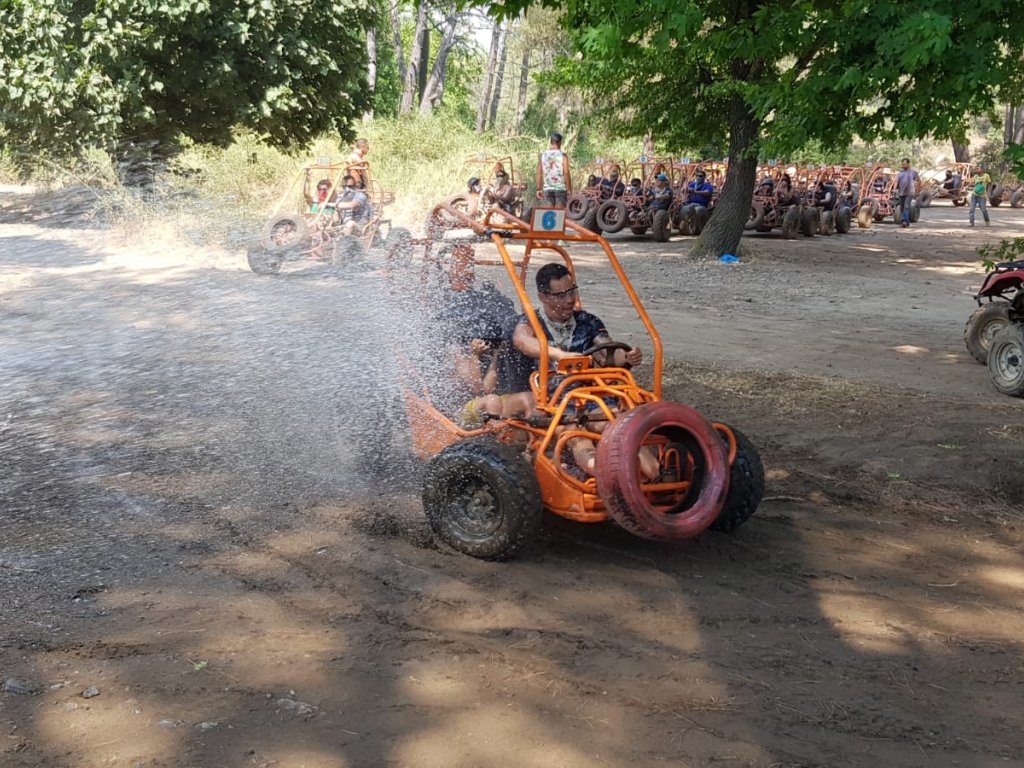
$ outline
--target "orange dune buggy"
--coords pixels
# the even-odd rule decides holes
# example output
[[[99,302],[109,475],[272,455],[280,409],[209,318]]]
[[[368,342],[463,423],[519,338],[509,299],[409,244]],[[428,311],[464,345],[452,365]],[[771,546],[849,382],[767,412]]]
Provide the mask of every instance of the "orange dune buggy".
[[[383,218],[384,207],[394,201],[394,195],[385,191],[366,173],[368,181],[365,190],[371,210],[369,220],[358,225],[351,234],[345,232],[340,219],[331,203],[342,189],[341,182],[346,172],[344,164],[312,163],[303,167],[279,201],[264,227],[258,242],[249,246],[247,253],[248,264],[254,273],[277,274],[287,261],[315,261],[339,266],[362,262],[371,248],[382,247],[389,251],[404,244],[411,236],[407,230],[391,226],[390,220]],[[311,204],[303,198],[307,194],[315,198]],[[318,189],[321,185],[325,187],[323,193]],[[380,237],[384,229],[387,237]]]
[[[536,407],[527,417],[484,416],[474,429],[461,426],[431,397],[439,379],[423,372],[406,375],[403,398],[415,452],[427,461],[421,498],[431,529],[442,540],[462,553],[491,560],[514,556],[535,536],[544,510],[581,523],[596,523],[610,519],[632,533],[648,539],[673,540],[695,537],[707,528],[730,532],[753,515],[764,491],[764,470],[756,449],[741,432],[724,424],[710,422],[691,407],[662,399],[663,350],[660,336],[607,240],[565,217],[564,211],[534,208],[529,222],[489,215],[480,223],[466,218],[463,225],[474,232],[476,244],[491,243],[498,258],[469,254],[475,266],[494,266],[513,290],[538,339],[546,336],[527,288],[530,267],[538,257],[563,261],[575,281],[575,270],[568,248],[595,245],[620,283],[649,336],[653,350],[652,387],[643,388],[627,367],[600,367],[594,356],[609,348],[630,348],[619,342],[600,344],[550,369],[546,345],[528,383]],[[596,446],[596,477],[587,476],[573,465],[570,440],[591,440]],[[641,451],[657,458],[658,475],[645,480],[638,465]]]

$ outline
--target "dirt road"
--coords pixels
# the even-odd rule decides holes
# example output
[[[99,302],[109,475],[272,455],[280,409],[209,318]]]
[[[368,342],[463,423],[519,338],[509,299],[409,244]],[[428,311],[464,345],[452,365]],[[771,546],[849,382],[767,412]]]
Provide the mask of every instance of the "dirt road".
[[[380,338],[402,339],[404,319],[389,309],[372,275],[258,277],[236,255],[187,248],[148,232],[129,245],[103,232],[30,219],[0,197],[0,586],[1,765],[13,768],[479,766],[986,766],[1023,764],[1024,694],[1020,612],[1024,604],[1024,402],[999,397],[963,348],[961,333],[981,273],[972,249],[986,240],[1020,233],[1024,212],[996,208],[991,229],[967,230],[964,210],[932,206],[910,231],[883,225],[842,237],[787,241],[772,237],[744,238],[754,251],[738,265],[691,264],[683,240],[664,245],[622,237],[617,247],[667,342],[669,394],[744,429],[761,449],[769,476],[768,495],[754,519],[734,536],[712,534],[674,546],[645,543],[612,528],[551,524],[519,561],[497,565],[459,556],[433,543],[407,477],[375,486],[357,472],[350,445],[372,381],[359,371],[387,371]],[[585,300],[627,339],[636,329],[593,258],[582,255],[580,280]]]

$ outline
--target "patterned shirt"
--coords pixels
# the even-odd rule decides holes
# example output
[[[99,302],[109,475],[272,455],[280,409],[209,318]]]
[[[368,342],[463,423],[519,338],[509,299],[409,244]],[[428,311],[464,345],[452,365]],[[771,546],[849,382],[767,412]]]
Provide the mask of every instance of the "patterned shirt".
[[[544,190],[561,191],[567,191],[566,181],[563,166],[563,159],[566,155],[561,149],[548,149],[541,153],[540,160]]]

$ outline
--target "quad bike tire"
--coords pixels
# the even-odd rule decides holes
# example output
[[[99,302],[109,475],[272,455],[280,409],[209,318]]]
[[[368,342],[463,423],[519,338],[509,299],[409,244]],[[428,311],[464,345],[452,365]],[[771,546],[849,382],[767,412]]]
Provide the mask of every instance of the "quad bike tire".
[[[269,251],[261,245],[257,244],[249,247],[247,251],[247,259],[250,269],[257,274],[279,274],[283,263],[283,259],[281,254]]]
[[[607,200],[597,210],[597,222],[603,232],[609,234],[613,234],[622,230],[628,224],[628,213],[625,204],[618,200]]]
[[[807,237],[813,237],[817,232],[820,226],[820,213],[818,209],[813,207],[806,207],[801,214],[801,233]]]
[[[657,540],[676,540],[697,536],[716,520],[722,509],[728,492],[729,472],[727,452],[723,441],[712,425],[693,408],[670,401],[658,401],[640,405],[619,416],[607,428],[598,442],[596,468],[597,490],[611,518],[624,529],[640,537]],[[656,432],[671,442],[685,447],[693,464],[690,492],[672,510],[662,511],[654,506],[642,490],[637,457],[646,439]]]
[[[925,208],[930,207],[933,199],[933,192],[925,190],[921,192],[918,197],[918,203],[921,208]]]
[[[268,221],[261,234],[261,245],[268,251],[275,253],[282,253],[292,250],[305,242],[308,237],[308,227],[304,218],[301,214],[288,214],[277,216]]]
[[[1017,397],[1024,397],[1024,323],[1011,323],[994,334],[987,361],[990,377],[995,388],[1002,394]]]
[[[641,226],[630,226],[629,228],[632,234],[636,236],[642,236],[646,234],[648,229],[649,228],[645,225]]]
[[[656,210],[653,215],[651,228],[653,239],[657,242],[667,242],[669,238],[671,229],[670,216],[668,210]]]
[[[845,234],[849,233],[851,226],[852,213],[850,208],[844,206],[834,212],[834,217],[835,231],[840,234]]]
[[[709,528],[713,530],[728,533],[735,530],[752,516],[759,505],[765,491],[765,471],[759,453],[746,435],[730,425],[736,441],[736,454],[729,473],[729,488],[723,508]]]
[[[993,207],[998,207],[1002,202],[1003,185],[998,182],[992,182],[988,187],[987,191],[989,202]]]
[[[694,208],[694,223],[691,228],[693,234],[699,236],[705,227],[710,217],[710,213],[705,206],[697,204]]]
[[[593,201],[590,197],[580,194],[573,194],[568,197],[566,207],[566,217],[574,221],[582,221],[588,209],[590,208]]]
[[[822,211],[820,217],[820,221],[818,229],[818,234],[829,236],[833,234],[835,227],[835,217],[833,211]]]
[[[696,206],[693,204],[686,204],[679,209],[679,219],[678,230],[681,235],[687,236],[696,234],[695,230],[696,226],[696,216],[695,212]]]
[[[794,239],[798,233],[801,225],[801,215],[799,207],[795,205],[791,205],[787,209],[783,217],[781,226],[783,237],[787,239]]]
[[[1024,189],[1019,189],[1012,194],[1010,200],[1010,204],[1012,208],[1019,208],[1024,207]]]
[[[857,222],[859,228],[868,228],[875,217],[878,207],[876,200],[868,200],[861,204],[857,213]]]
[[[1009,315],[1010,303],[1003,301],[999,301],[984,304],[976,309],[966,322],[964,330],[964,340],[968,351],[980,364],[987,364],[990,349],[995,335],[1010,323]]]
[[[590,206],[582,221],[582,224],[585,228],[598,235],[602,234],[602,230],[597,220],[598,206]]]
[[[766,215],[765,206],[761,203],[753,203],[748,214],[748,218],[744,226],[745,230],[757,230],[763,226]]]
[[[486,436],[463,439],[445,448],[428,463],[425,471],[422,496],[424,509],[429,525],[436,536],[457,551],[474,557],[491,560],[503,560],[514,556],[535,538],[542,516],[542,500],[540,487],[533,468],[524,457],[521,449]]]

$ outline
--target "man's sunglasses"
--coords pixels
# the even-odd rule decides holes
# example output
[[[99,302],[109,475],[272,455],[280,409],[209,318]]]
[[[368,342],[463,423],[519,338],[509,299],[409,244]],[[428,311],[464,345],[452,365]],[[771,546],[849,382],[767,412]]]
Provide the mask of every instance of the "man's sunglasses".
[[[557,300],[565,298],[574,297],[578,291],[578,286],[575,285],[562,291],[557,292],[545,291],[544,294],[553,299]]]

